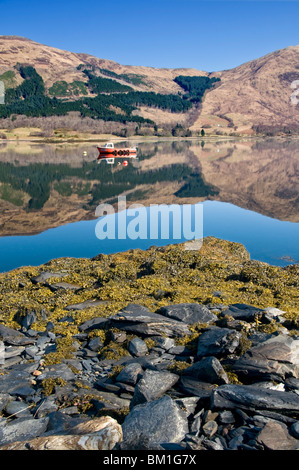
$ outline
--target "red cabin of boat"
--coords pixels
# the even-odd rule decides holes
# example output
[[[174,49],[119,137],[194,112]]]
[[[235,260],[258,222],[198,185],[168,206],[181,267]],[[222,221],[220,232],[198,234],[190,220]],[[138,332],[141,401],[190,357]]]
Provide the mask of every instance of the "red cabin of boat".
[[[107,155],[122,156],[126,156],[132,154],[136,154],[137,152],[137,148],[115,148],[113,143],[109,142],[107,143],[106,143],[104,147],[97,147],[101,155]]]

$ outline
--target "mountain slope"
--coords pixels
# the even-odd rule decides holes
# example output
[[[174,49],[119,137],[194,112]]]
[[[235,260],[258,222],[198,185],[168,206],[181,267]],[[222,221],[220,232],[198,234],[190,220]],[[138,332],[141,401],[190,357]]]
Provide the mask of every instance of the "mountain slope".
[[[121,84],[129,86],[135,91],[174,94],[183,93],[182,89],[174,80],[178,75],[216,77],[221,79],[214,88],[207,91],[199,108],[195,107],[184,116],[143,106],[133,113],[158,122],[183,122],[193,131],[199,131],[204,127],[207,133],[228,134],[232,133],[243,134],[251,134],[255,132],[284,129],[286,132],[299,129],[299,45],[276,51],[258,59],[243,64],[233,69],[212,73],[191,69],[161,69],[150,67],[122,65],[113,61],[102,59],[83,53],[74,53],[43,45],[29,39],[13,36],[0,36],[0,79],[4,81],[6,88],[18,86],[23,81],[15,67],[17,63],[34,67],[43,78],[47,94],[55,84],[64,81],[67,85],[76,83],[87,84],[88,78],[83,71],[88,68],[99,77],[112,78]],[[76,96],[71,93],[63,99],[77,99],[81,92],[77,86]],[[88,89],[84,94],[92,95]]]
[[[267,126],[299,126],[299,82],[293,83],[299,79],[299,45],[276,51],[258,59],[243,64],[233,69],[213,74],[221,78],[221,82],[219,86],[208,93],[203,103],[201,114],[194,127],[200,127],[203,123],[205,117],[210,115],[223,116],[232,121],[231,127],[235,125],[247,127],[262,125]],[[296,89],[291,87],[292,83],[298,90],[298,99],[295,99]]]
[[[131,84],[133,88],[145,91],[151,91],[163,93],[176,93],[182,89],[172,80],[179,75],[208,75],[207,73],[193,69],[161,69],[149,67],[135,66],[125,66],[109,60],[100,59],[85,53],[74,53],[43,45],[29,39],[15,36],[0,36],[0,75],[7,70],[11,70],[17,63],[33,66],[39,74],[43,77],[46,87],[49,88],[56,81],[63,80],[70,82],[77,80],[86,80],[81,71],[76,68],[82,64],[91,65],[102,69],[106,69],[118,74],[128,74],[141,75],[143,83],[138,86]]]

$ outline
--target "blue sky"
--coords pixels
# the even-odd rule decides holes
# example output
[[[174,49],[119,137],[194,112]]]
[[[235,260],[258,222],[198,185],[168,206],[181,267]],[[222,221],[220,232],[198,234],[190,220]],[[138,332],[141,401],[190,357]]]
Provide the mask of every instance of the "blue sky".
[[[219,0],[88,0],[43,1],[31,0],[0,0],[0,34],[23,36],[47,45],[75,52],[86,52],[101,58],[110,59],[125,65],[140,65],[171,68],[188,67],[209,71],[228,69],[287,46],[299,44],[299,1]]]

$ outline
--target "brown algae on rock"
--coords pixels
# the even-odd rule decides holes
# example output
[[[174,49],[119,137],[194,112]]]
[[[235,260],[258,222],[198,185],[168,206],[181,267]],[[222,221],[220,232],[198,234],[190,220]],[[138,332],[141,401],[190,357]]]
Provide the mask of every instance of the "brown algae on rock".
[[[186,250],[184,244],[172,245],[165,247],[153,247],[145,251],[137,249],[122,253],[107,255],[100,255],[91,259],[59,258],[38,267],[23,267],[0,275],[0,303],[1,321],[4,325],[19,329],[27,312],[35,312],[36,320],[30,327],[40,332],[46,329],[48,322],[52,322],[55,334],[62,336],[56,340],[57,350],[49,354],[46,360],[49,365],[58,362],[63,358],[72,358],[72,335],[77,335],[79,325],[93,317],[108,317],[118,312],[130,303],[141,304],[156,313],[161,307],[171,304],[184,303],[223,304],[243,303],[262,308],[272,306],[285,311],[284,317],[293,330],[297,330],[299,322],[299,265],[278,267],[251,260],[244,246],[240,244],[208,237],[199,251]],[[105,333],[95,331],[92,335],[100,334],[105,344],[101,354],[107,358],[118,358],[126,353],[125,345],[111,343]],[[46,282],[34,283],[31,279],[45,271],[56,274],[53,278],[49,277]],[[87,308],[66,310],[66,307],[79,304],[89,300],[101,301],[95,307],[91,304]],[[51,283],[63,282],[79,286],[75,289],[50,289]],[[185,340],[187,344],[200,334],[200,327],[194,326],[192,336]],[[67,315],[71,316],[71,321],[64,320]],[[213,295],[220,291],[222,296]]]

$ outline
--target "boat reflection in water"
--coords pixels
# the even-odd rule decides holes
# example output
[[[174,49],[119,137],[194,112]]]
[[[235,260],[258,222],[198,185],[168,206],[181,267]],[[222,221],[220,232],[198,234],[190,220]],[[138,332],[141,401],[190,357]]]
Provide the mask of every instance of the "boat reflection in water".
[[[97,159],[97,163],[99,164],[103,161],[104,161],[108,164],[112,165],[116,164],[119,166],[128,166],[129,164],[129,160],[133,160],[134,162],[138,161],[137,155],[132,155],[120,157],[121,156],[107,156],[106,154],[102,154],[100,153]]]

